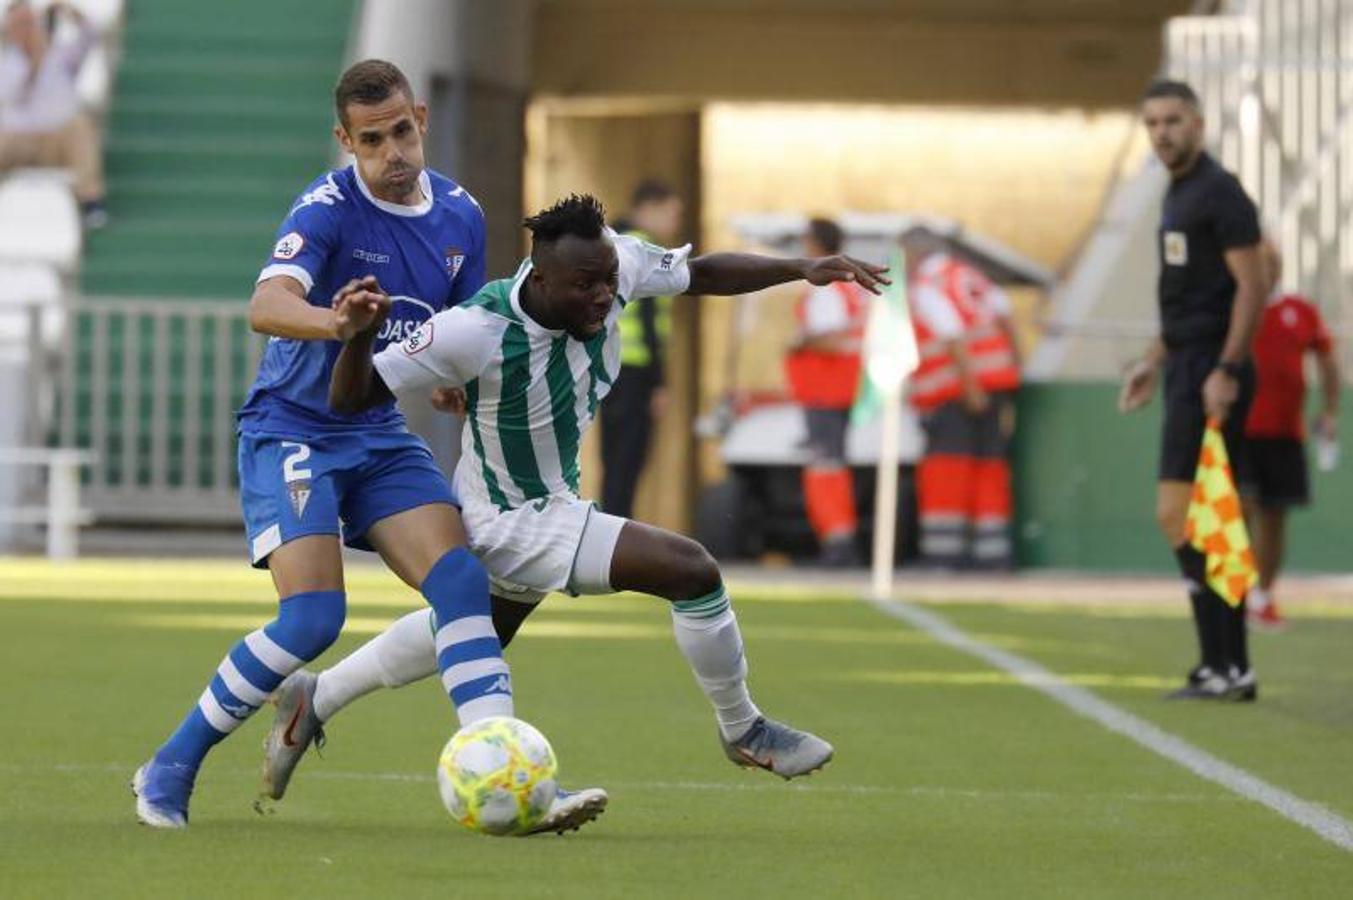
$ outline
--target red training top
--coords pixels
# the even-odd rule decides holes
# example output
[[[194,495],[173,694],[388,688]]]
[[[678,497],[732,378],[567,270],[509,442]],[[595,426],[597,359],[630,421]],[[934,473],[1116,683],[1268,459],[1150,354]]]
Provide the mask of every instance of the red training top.
[[[1254,355],[1258,378],[1257,389],[1246,423],[1246,433],[1249,437],[1302,439],[1305,432],[1303,414],[1305,396],[1304,355],[1309,349],[1324,354],[1332,351],[1331,339],[1317,307],[1303,296],[1283,295],[1270,301],[1263,312],[1254,346]]]

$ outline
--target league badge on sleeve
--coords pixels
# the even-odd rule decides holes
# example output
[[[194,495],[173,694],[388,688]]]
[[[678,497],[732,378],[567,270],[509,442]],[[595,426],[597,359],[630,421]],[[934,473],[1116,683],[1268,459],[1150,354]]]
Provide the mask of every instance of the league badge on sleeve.
[[[290,260],[297,256],[303,248],[305,243],[303,236],[299,232],[293,231],[285,235],[277,241],[272,258],[284,260]]]
[[[445,262],[449,277],[454,281],[462,267],[465,260],[465,253],[460,248],[454,247],[450,247],[445,250]]]
[[[433,321],[430,319],[426,321],[403,342],[402,348],[407,356],[412,356],[424,350],[432,342],[434,325]]]

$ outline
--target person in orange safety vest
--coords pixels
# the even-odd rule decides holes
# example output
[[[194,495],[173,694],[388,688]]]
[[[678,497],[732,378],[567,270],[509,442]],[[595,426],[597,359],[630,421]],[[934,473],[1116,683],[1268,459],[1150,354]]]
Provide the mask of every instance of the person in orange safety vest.
[[[921,362],[910,383],[910,401],[920,415],[927,445],[916,474],[921,558],[932,564],[959,568],[1007,569],[1011,564],[1012,493],[1008,452],[1014,424],[1014,397],[1020,383],[1019,357],[1010,322],[1010,302],[1007,294],[975,267],[947,253],[941,241],[929,232],[917,230],[904,235],[903,244],[907,252],[908,292]]]
[[[799,298],[796,307],[798,335],[786,359],[786,373],[792,396],[803,409],[807,428],[809,460],[802,473],[802,484],[808,518],[821,550],[820,563],[834,568],[858,565],[861,559],[856,542],[857,520],[853,480],[846,458],[846,433],[861,374],[861,349],[868,310],[868,294],[855,283],[840,282],[811,288]],[[813,218],[804,241],[804,253],[810,256],[839,254],[844,236],[835,221]]]

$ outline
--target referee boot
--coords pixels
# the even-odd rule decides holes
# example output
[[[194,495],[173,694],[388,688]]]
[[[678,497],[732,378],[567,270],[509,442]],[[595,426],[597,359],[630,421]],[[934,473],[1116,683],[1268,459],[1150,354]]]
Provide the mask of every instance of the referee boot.
[[[1189,672],[1184,686],[1168,694],[1166,700],[1203,700],[1248,702],[1257,699],[1257,679],[1252,668],[1242,673],[1234,666],[1224,673],[1205,665],[1199,665]]]

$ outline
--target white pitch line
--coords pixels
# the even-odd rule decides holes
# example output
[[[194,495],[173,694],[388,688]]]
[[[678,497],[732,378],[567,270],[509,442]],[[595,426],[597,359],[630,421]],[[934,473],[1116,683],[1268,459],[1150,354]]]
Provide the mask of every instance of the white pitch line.
[[[980,659],[1014,676],[1024,685],[1051,698],[1075,712],[1246,799],[1262,805],[1346,851],[1353,851],[1353,823],[1322,805],[1307,801],[1238,768],[1077,686],[1067,683],[1048,669],[1032,661],[974,639],[942,617],[907,602],[865,598],[873,607],[926,633],[942,643]]]
[[[895,786],[835,784],[827,782],[785,784],[758,778],[755,783],[683,781],[660,781],[606,782],[601,786],[614,790],[689,792],[702,793],[754,792],[759,793],[808,792],[820,794],[931,797],[959,799],[986,800],[1082,801],[1095,800],[1154,803],[1240,802],[1232,798],[1199,793],[1163,792],[1064,792],[1040,790],[996,790],[936,785]],[[382,783],[435,783],[436,775],[406,772],[334,770],[312,767],[304,777],[309,780]],[[43,771],[54,771],[64,774],[108,773],[127,774],[136,767],[131,763],[59,763],[52,765],[0,764],[0,772],[19,774]],[[230,774],[255,774],[255,769],[229,769]]]

